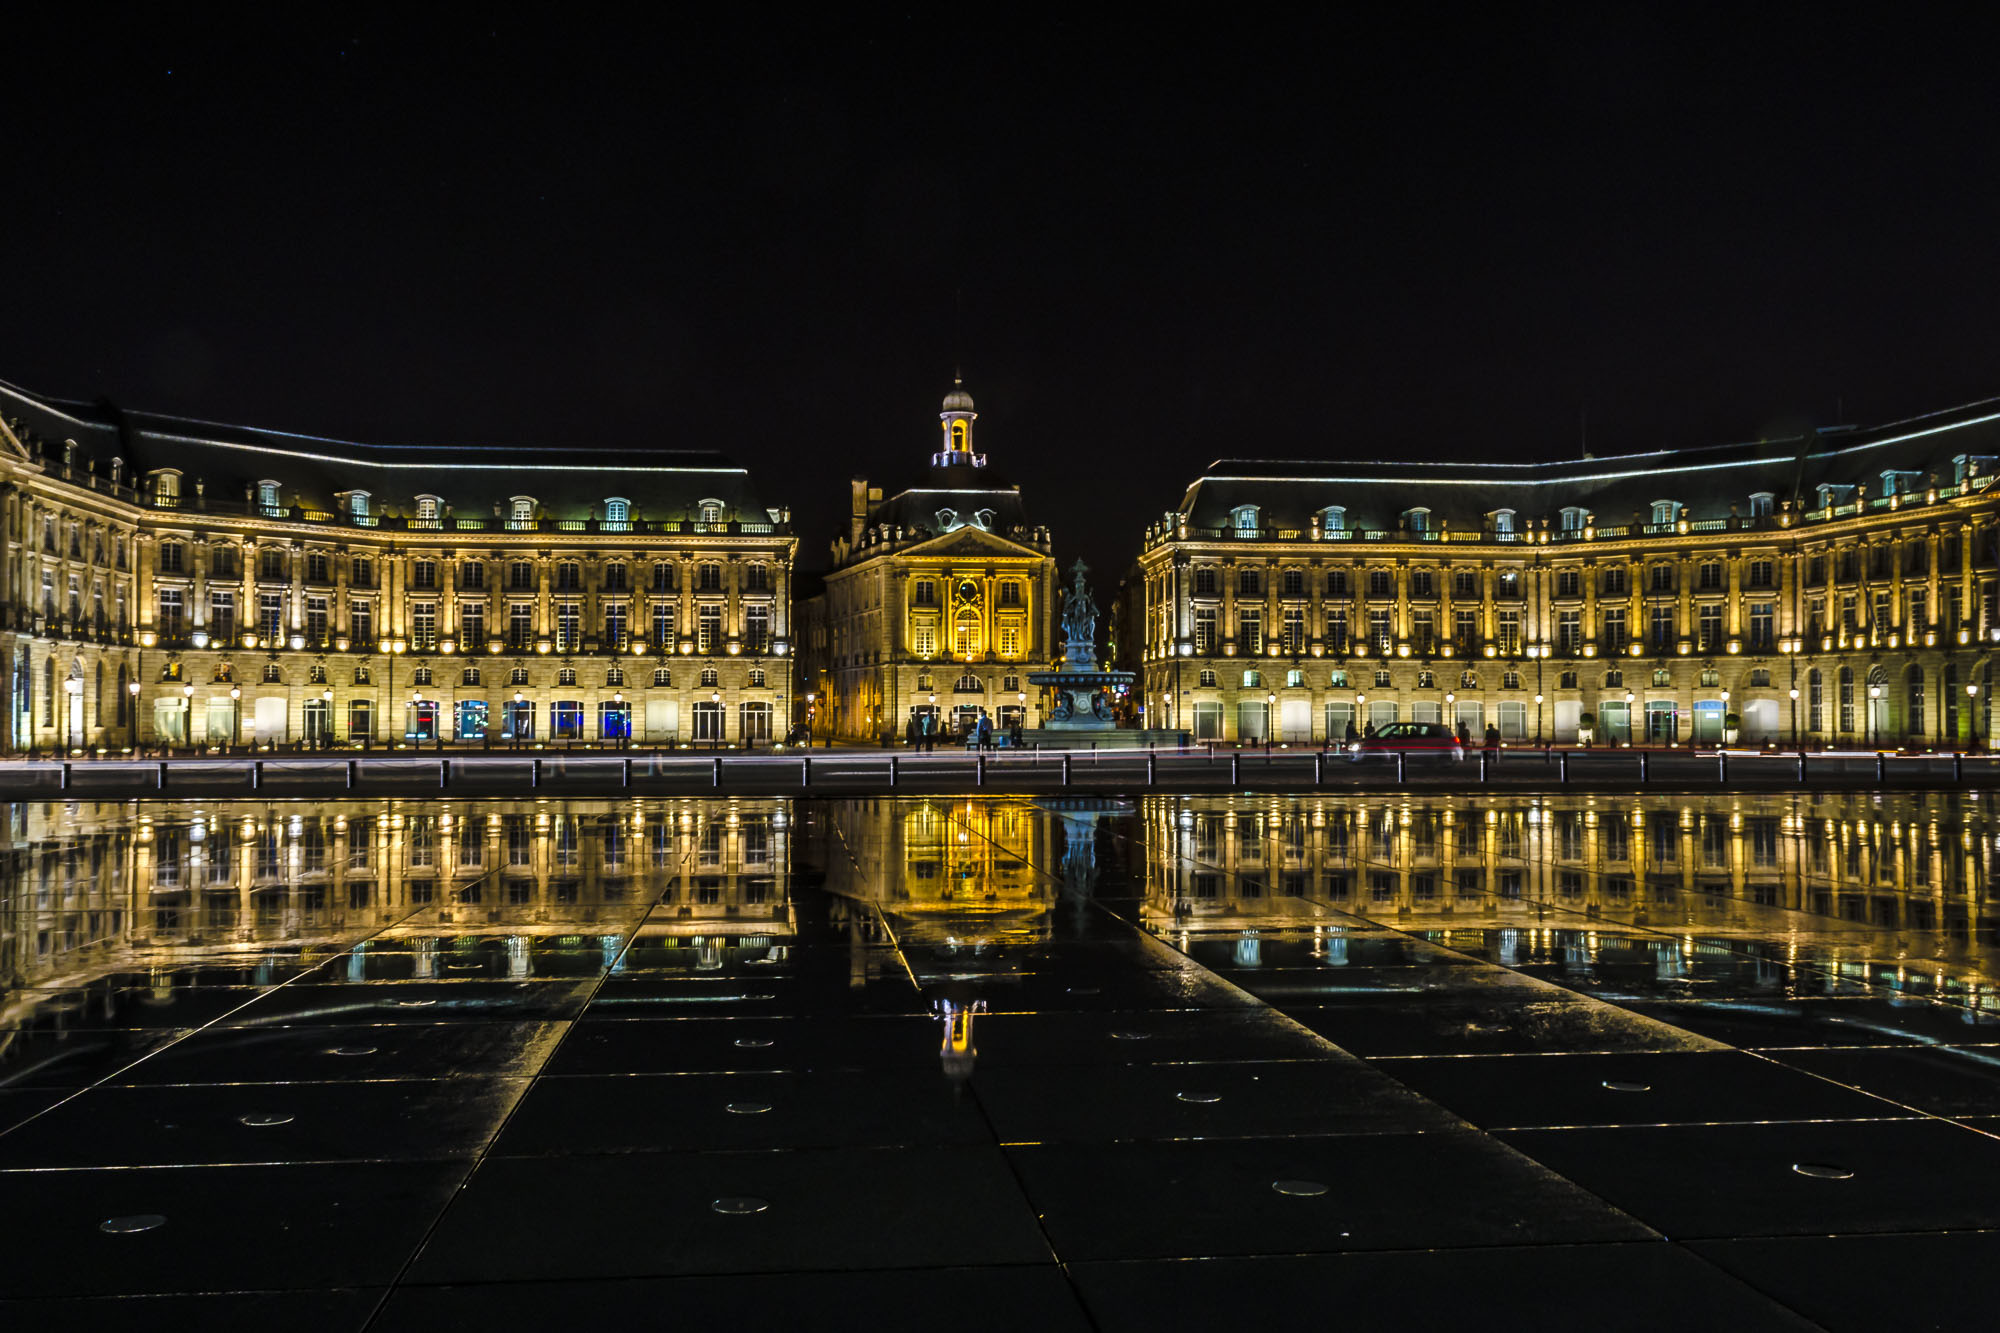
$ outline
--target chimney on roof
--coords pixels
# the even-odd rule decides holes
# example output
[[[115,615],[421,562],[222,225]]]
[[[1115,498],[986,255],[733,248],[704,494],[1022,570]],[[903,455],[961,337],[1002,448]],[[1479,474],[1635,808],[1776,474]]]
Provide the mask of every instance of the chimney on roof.
[[[869,487],[865,477],[855,477],[851,479],[850,536],[850,545],[860,546],[865,527],[868,507]]]

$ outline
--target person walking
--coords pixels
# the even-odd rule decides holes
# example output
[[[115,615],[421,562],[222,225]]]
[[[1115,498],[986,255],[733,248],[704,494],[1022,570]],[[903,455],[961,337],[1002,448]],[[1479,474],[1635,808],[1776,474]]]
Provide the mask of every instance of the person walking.
[[[1483,748],[1491,761],[1497,762],[1501,743],[1501,737],[1497,726],[1489,723],[1484,734]]]
[[[927,712],[920,715],[918,749],[920,753],[927,753],[932,750],[935,740],[935,716]]]
[[[1468,726],[1462,719],[1457,723],[1456,734],[1457,740],[1462,749],[1468,750],[1472,749],[1472,740]]]
[[[919,716],[913,708],[906,724],[905,735],[906,745],[914,752],[918,750],[920,735]]]
[[[991,720],[986,711],[982,708],[979,714],[977,725],[977,749],[982,752],[991,748]]]
[[[1345,725],[1344,742],[1350,747],[1357,743],[1360,738],[1351,716]]]

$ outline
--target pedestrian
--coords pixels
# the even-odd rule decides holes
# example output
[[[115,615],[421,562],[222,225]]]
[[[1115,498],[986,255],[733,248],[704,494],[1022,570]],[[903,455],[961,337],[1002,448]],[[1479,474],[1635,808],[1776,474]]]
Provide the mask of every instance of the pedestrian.
[[[1357,743],[1360,738],[1351,716],[1345,725],[1344,742],[1350,747]]]
[[[1366,724],[1363,733],[1364,739],[1372,739],[1377,735],[1375,725],[1371,722]]]
[[[1009,742],[1011,747],[1018,749],[1023,746],[1023,726],[1018,714],[1012,723],[1009,732]]]
[[[1496,762],[1501,744],[1501,737],[1497,726],[1489,723],[1485,731],[1483,746],[1489,757]]]
[[[1462,749],[1471,749],[1472,741],[1468,725],[1462,719],[1457,723],[1456,735],[1457,740]]]
[[[913,707],[907,722],[905,733],[905,742],[914,753],[917,749],[919,744],[920,730],[918,714]]]
[[[934,743],[934,716],[930,713],[926,712],[919,715],[918,735],[918,753],[926,753],[930,751]]]
[[[981,709],[977,721],[976,746],[979,751],[984,752],[990,748],[991,736],[991,720],[985,710]]]

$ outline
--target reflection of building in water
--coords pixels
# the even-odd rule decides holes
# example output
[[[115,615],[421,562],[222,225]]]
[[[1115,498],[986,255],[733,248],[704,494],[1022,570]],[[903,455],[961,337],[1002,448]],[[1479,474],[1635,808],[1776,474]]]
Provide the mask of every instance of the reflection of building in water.
[[[225,801],[166,805],[13,806],[1,852],[9,869],[0,916],[0,982],[14,983],[130,965],[133,952],[149,948],[287,943],[333,945],[417,915],[426,929],[583,928],[656,901],[672,911],[666,933],[789,935],[790,800],[713,801],[356,801],[291,805]]]
[[[1963,794],[1548,796],[1513,799],[1150,797],[1141,802],[1147,853],[1147,915],[1155,924],[1255,925],[1333,911],[1385,917],[1400,925],[1445,920],[1529,919],[1550,906],[1637,922],[1731,925],[1746,904],[1796,909],[1897,930],[1986,931],[1995,925],[1988,887],[1998,833],[1989,797]]]
[[[1047,939],[1056,885],[1036,868],[1048,866],[1052,818],[1028,800],[998,798],[973,801],[872,799],[824,804],[826,885],[833,894],[877,908],[888,919],[919,982],[993,975],[1011,947]]]

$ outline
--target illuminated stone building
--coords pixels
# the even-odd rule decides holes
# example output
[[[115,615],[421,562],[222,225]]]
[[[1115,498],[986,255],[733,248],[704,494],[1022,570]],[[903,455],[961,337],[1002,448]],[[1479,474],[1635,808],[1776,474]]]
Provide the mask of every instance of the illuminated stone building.
[[[713,453],[666,453],[636,446],[548,449],[377,446],[131,414],[43,399],[0,385],[0,513],[8,559],[0,642],[10,686],[7,749],[397,743],[417,740],[740,744],[781,738],[790,713],[790,585],[795,547],[787,510],[762,503],[746,470]]]
[[[942,440],[921,483],[888,496],[861,477],[852,482],[849,529],[835,541],[824,590],[807,605],[809,678],[820,699],[818,726],[844,738],[871,739],[902,734],[913,713],[935,712],[954,730],[985,710],[1002,726],[1021,716],[1026,726],[1039,725],[1042,703],[1024,679],[1061,652],[1053,639],[1057,577],[1047,528],[1029,526],[1018,487],[994,479],[974,444],[975,404],[960,384],[942,402]]]
[[[1149,720],[1209,739],[1317,743],[1396,720],[1498,728],[1504,739],[1656,744],[1724,741],[1732,718],[1743,744],[1952,747],[1990,743],[1991,656],[2000,637],[1996,456],[2000,456],[2000,399],[1877,428],[1844,428],[1749,444],[1544,464],[1217,461],[1144,536],[1142,684]]]

